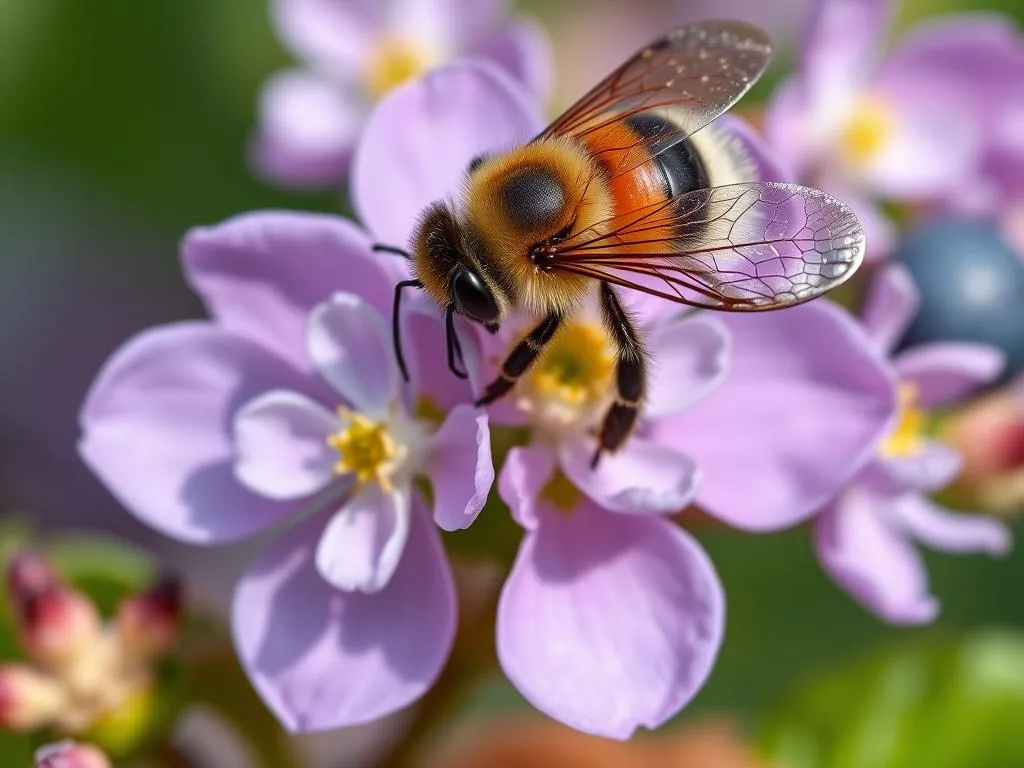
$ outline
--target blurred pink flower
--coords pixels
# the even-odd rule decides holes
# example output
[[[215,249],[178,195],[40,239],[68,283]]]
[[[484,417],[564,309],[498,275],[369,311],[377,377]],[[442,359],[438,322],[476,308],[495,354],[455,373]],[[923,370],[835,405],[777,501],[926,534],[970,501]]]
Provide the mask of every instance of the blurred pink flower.
[[[112,764],[100,750],[88,744],[77,744],[71,741],[65,741],[46,746],[38,750],[35,757],[34,768],[112,768]]]
[[[915,346],[895,354],[891,363],[899,382],[902,415],[881,446],[876,459],[820,514],[815,525],[815,539],[819,560],[834,579],[873,612],[890,623],[915,624],[931,622],[939,612],[938,600],[930,594],[925,566],[914,547],[915,542],[946,552],[1005,554],[1011,546],[1011,533],[1000,521],[978,515],[954,513],[933,503],[926,495],[945,487],[958,473],[961,459],[954,448],[931,438],[926,431],[926,409],[956,401],[997,377],[1003,366],[1003,354],[988,345],[968,342],[937,342]],[[880,355],[890,353],[917,309],[917,293],[911,278],[901,265],[886,266],[873,284],[865,309],[863,322]]]
[[[919,203],[940,203],[952,199],[965,201],[984,192],[980,176],[1007,107],[1024,99],[1024,42],[1008,17],[978,14],[946,17],[918,24],[884,57],[880,49],[895,4],[892,0],[819,0],[810,18],[797,73],[782,84],[768,108],[765,124],[768,140],[800,179],[831,192],[855,207],[869,235],[869,255],[884,256],[891,246],[892,229],[874,202],[877,197]]]
[[[538,97],[544,97],[549,85],[551,58],[547,36],[536,22],[523,18],[508,19],[507,0],[271,0],[273,19],[283,41],[302,62],[302,67],[276,74],[264,87],[259,106],[259,124],[253,150],[254,165],[268,178],[287,185],[316,186],[338,184],[343,180],[352,148],[373,103],[397,85],[453,58],[481,55],[502,67]]]
[[[48,563],[39,556],[25,552],[11,558],[6,576],[16,627],[27,661],[4,662],[0,667],[0,729],[17,732],[50,729],[77,735],[112,717],[117,717],[154,693],[158,660],[170,651],[176,639],[180,618],[180,587],[176,579],[164,579],[122,601],[114,621],[104,622],[92,600],[62,581]]]

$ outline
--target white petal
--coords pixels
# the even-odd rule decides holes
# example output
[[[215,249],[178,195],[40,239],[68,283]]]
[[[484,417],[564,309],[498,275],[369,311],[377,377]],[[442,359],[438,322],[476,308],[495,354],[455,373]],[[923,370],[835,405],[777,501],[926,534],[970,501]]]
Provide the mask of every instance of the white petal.
[[[315,493],[330,483],[333,478],[332,470],[338,456],[327,443],[327,439],[339,426],[339,420],[321,405],[302,394],[278,389],[257,397],[241,408],[234,417],[235,475],[240,482],[251,490],[268,498],[283,500],[304,497]]]
[[[410,523],[410,494],[408,488],[401,488],[386,494],[375,484],[366,486],[349,499],[329,522],[317,546],[316,563],[318,571],[325,580],[343,591],[377,592],[388,584],[400,560],[408,538]]]

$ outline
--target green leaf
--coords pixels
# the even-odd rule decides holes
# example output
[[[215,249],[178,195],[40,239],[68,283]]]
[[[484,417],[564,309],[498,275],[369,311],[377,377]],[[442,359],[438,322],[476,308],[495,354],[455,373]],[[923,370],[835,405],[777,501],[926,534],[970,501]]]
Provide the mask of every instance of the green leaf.
[[[761,733],[760,743],[769,758],[788,768],[921,768],[999,768],[1024,765],[1024,633],[992,629],[955,639],[931,640],[884,651],[827,674],[806,686],[768,716]]]

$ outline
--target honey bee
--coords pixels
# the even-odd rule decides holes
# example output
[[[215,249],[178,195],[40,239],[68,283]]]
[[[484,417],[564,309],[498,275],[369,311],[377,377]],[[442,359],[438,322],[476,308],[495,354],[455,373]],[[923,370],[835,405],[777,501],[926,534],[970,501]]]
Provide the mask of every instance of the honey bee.
[[[410,258],[414,278],[396,285],[394,312],[395,349],[399,367],[406,373],[398,329],[400,295],[407,286],[423,289],[446,312],[449,368],[458,376],[466,376],[455,364],[462,355],[453,319],[456,313],[493,331],[515,311],[542,318],[513,349],[476,404],[486,405],[507,394],[569,317],[595,296],[616,352],[616,395],[601,424],[594,460],[623,446],[634,428],[645,392],[648,362],[644,344],[617,291],[631,289],[695,307],[731,311],[758,311],[789,307],[821,295],[850,277],[863,259],[865,237],[856,216],[844,203],[818,190],[789,184],[756,182],[755,162],[741,142],[708,124],[731,107],[754,84],[769,63],[772,45],[763,30],[738,21],[710,21],[680,27],[644,48],[598,84],[531,142],[507,152],[471,161],[461,201],[435,201],[423,213],[413,235]]]

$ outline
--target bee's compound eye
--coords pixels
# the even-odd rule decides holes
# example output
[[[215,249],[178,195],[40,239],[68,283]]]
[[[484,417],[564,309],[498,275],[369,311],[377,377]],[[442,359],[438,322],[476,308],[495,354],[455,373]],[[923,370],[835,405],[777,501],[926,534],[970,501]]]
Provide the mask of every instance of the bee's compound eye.
[[[451,280],[451,291],[454,302],[459,312],[483,323],[494,323],[498,318],[498,309],[491,295],[477,274],[469,269],[459,268],[454,273]]]
[[[549,169],[541,167],[526,167],[505,180],[500,190],[501,205],[506,215],[518,226],[526,230],[538,230],[554,225],[563,214],[566,203],[565,193],[558,177]]]

